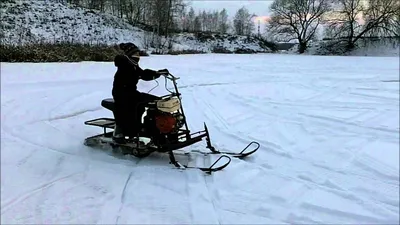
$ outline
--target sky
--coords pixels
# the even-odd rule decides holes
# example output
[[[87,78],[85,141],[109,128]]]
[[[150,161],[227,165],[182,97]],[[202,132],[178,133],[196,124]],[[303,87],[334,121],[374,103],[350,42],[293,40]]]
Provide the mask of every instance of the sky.
[[[255,21],[256,29],[257,31],[258,23],[258,19],[260,22],[260,32],[263,33],[265,29],[265,20],[269,13],[268,9],[273,0],[246,0],[248,1],[242,0],[186,0],[189,4],[189,5],[193,7],[195,11],[201,10],[221,10],[224,8],[226,9],[231,20],[235,14],[237,10],[244,6],[248,9],[250,13],[254,13],[258,16]]]
[[[215,0],[211,1],[201,0],[187,0],[190,4],[196,11],[205,9],[206,11],[211,10],[222,10],[224,7],[228,12],[229,16],[232,18],[238,9],[244,6],[248,9],[250,13],[254,13],[258,16],[268,16],[269,14],[268,10],[269,6],[272,2],[272,0],[250,0],[246,1],[242,0]]]

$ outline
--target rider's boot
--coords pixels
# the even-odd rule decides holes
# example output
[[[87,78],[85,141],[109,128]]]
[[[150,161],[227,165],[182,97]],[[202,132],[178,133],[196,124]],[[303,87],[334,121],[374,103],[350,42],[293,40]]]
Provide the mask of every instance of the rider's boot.
[[[112,139],[117,143],[122,144],[126,143],[124,134],[123,134],[122,130],[119,126],[115,125]]]

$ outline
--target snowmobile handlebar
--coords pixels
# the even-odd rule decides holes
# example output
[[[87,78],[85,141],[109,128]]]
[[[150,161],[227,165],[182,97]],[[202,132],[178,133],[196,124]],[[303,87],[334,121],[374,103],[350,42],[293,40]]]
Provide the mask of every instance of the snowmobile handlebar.
[[[177,77],[171,74],[172,73],[166,73],[168,74],[163,74],[161,75],[168,79],[174,81],[180,79],[180,77]]]

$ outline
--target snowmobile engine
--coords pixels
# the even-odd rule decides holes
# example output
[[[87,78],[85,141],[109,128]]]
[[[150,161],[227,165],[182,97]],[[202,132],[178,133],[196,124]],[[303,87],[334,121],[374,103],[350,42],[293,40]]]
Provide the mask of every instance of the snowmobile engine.
[[[184,123],[183,118],[183,116],[179,114],[171,114],[163,113],[159,115],[158,114],[155,118],[156,124],[157,129],[162,133],[165,134],[171,133],[182,127]]]

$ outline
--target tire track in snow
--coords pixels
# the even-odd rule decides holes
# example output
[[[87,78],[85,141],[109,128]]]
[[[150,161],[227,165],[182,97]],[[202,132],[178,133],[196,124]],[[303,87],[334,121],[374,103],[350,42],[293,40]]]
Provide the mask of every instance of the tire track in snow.
[[[67,156],[78,157],[80,158],[85,157],[90,158],[90,160],[98,161],[104,163],[111,164],[115,164],[116,162],[115,161],[111,161],[104,158],[93,158],[89,157],[91,156],[90,152],[88,152],[81,154],[76,154],[66,151],[61,150],[48,146],[34,142],[31,141],[26,139],[15,132],[10,128],[5,126],[6,125],[2,125],[3,130],[14,139],[17,140],[22,143],[33,146],[41,148],[45,150],[59,154],[62,154]],[[118,162],[123,164],[126,165],[133,165],[130,163],[135,163],[140,159],[135,160],[132,160],[121,157],[125,160],[129,161],[126,163],[119,161]],[[84,146],[82,146],[82,150],[89,149],[90,149],[90,147]],[[22,160],[20,164],[20,165],[27,162],[23,160]],[[110,150],[109,148],[106,149]],[[27,160],[29,159],[24,159]]]
[[[367,176],[364,176],[359,174],[346,172],[346,176],[352,175],[358,177],[375,180],[383,184],[390,185],[395,185],[398,189],[398,184],[383,181],[376,178],[372,178]],[[325,174],[330,174],[335,173],[339,175],[344,175],[343,171],[338,171],[323,167],[325,170],[326,171]],[[376,199],[373,199],[372,201],[379,205],[383,205],[384,209],[387,210],[392,210],[386,207],[385,204],[385,203]],[[297,177],[306,181],[314,182],[312,178],[311,180],[308,176],[303,177],[305,176],[299,174]],[[327,182],[329,183],[323,184],[330,188],[333,187],[335,190],[338,186],[337,185],[333,186],[331,186],[335,184],[333,183]],[[361,198],[357,198],[360,202],[361,205],[363,201]],[[353,193],[352,195],[355,196],[354,192],[348,191],[349,193]],[[313,165],[318,166],[316,165],[310,161],[310,164]],[[368,197],[371,201],[370,196],[368,196]],[[293,159],[297,159],[298,158],[296,157]],[[353,199],[350,198],[349,200],[353,200]],[[357,199],[355,197],[354,200]],[[299,161],[300,159],[300,158],[298,159]],[[329,171],[329,173],[326,172]]]
[[[85,93],[81,94],[77,96],[75,95],[68,99],[55,106],[55,107],[50,110],[49,110],[47,118],[48,118],[48,121],[52,121],[56,120],[65,119],[78,116],[85,113],[90,112],[98,111],[102,109],[104,107],[100,106],[86,109],[82,109],[77,111],[72,112],[61,115],[53,116],[54,112],[61,108],[65,107],[69,105],[78,99],[79,100],[76,105],[79,105],[80,102],[83,102],[92,96],[93,96],[103,92],[96,91],[95,92]]]
[[[344,130],[345,131],[357,134],[364,133],[368,138],[375,137],[375,131],[379,132],[387,138],[395,138],[391,135],[396,134],[396,131],[389,130],[385,129],[370,127],[365,127],[354,123],[350,123],[339,120],[332,119],[328,119],[328,122],[322,119],[318,120],[318,116],[311,116],[311,117],[306,114],[302,113],[295,113],[297,114],[290,113],[286,113],[281,110],[277,111],[276,109],[272,108],[268,111],[265,110],[256,106],[255,103],[251,103],[247,100],[237,100],[241,98],[238,96],[236,96],[229,99],[243,105],[243,107],[251,108],[253,110],[258,110],[263,113],[279,117],[283,117],[286,121],[292,121],[298,123],[302,121],[310,122],[318,125],[321,127],[329,127],[336,126],[334,130],[339,130],[342,134]],[[303,123],[299,124],[305,129]]]
[[[371,137],[375,137],[376,135],[373,131],[379,132],[383,136],[390,139],[394,139],[397,132],[390,129],[384,129],[372,127],[367,127],[359,125],[355,123],[346,122],[336,119],[327,118],[327,117],[312,116],[303,113],[299,113],[295,115],[291,115],[291,118],[298,119],[295,121],[302,121],[307,120],[307,118],[313,119],[312,122],[321,126],[326,127],[332,127],[333,125],[334,130],[339,130],[341,131],[346,130],[349,132],[359,134],[359,133],[368,134],[367,138]],[[398,180],[398,176],[389,176],[382,174],[387,178],[388,177],[396,182]],[[273,115],[279,116],[283,116],[288,119],[289,115],[276,113]],[[246,107],[252,107],[254,110],[257,107],[251,104],[246,104]],[[262,112],[266,113],[270,113],[274,111],[266,112],[265,110],[261,109]],[[395,173],[396,169],[392,167],[392,173]],[[352,128],[345,128],[342,126],[347,126]],[[366,133],[365,130],[370,130]],[[231,100],[238,99],[235,98]],[[331,169],[335,170],[332,167]],[[358,133],[357,131],[358,128]]]
[[[33,149],[35,150],[30,150],[30,151],[27,156],[24,157],[19,160],[18,161],[16,165],[18,166],[16,167],[20,167],[27,163],[30,158],[35,155],[38,151],[37,149]]]
[[[16,139],[21,142],[26,144],[33,145],[33,146],[43,148],[50,151],[57,153],[59,153],[72,156],[78,156],[78,155],[71,153],[67,152],[52,148],[51,147],[40,144],[30,141],[29,141],[25,139],[21,136],[17,134],[10,128],[5,126],[6,125],[2,125],[5,131],[11,136],[15,139]]]
[[[186,194],[188,199],[188,203],[190,208],[190,224],[221,224],[221,222],[215,204],[214,195],[210,192],[209,187],[206,181],[206,177],[209,176],[204,174],[200,171],[185,171],[185,176]],[[204,164],[207,164],[209,160],[205,159],[208,157],[204,157]],[[208,215],[205,219],[204,215]]]
[[[348,190],[345,190],[330,182],[328,178],[327,183],[315,183],[314,179],[310,179],[306,176],[305,178],[302,174],[298,174],[293,177],[289,176],[287,178],[296,180],[297,182],[301,182],[309,186],[311,184],[314,188],[326,190],[327,191],[343,197],[351,201],[357,200],[360,204],[365,206],[363,198],[358,198],[354,193]],[[229,130],[236,133],[235,130],[232,130],[227,121],[220,115],[219,116],[217,111],[211,106],[212,105],[201,98],[200,100],[203,100],[200,105],[205,105],[209,112],[213,113],[215,119],[213,125],[218,127],[222,130]],[[371,201],[381,206],[383,210],[389,210],[381,202],[373,199],[368,201]],[[247,103],[244,107],[250,107]],[[210,98],[204,97],[205,99],[214,99]],[[361,216],[360,219],[366,219]],[[372,218],[366,218],[368,219],[375,220]],[[200,95],[204,96],[204,92]],[[370,207],[374,204],[370,203]],[[218,126],[219,123],[222,126]],[[211,119],[211,117],[208,118]],[[330,174],[332,173],[327,173]]]
[[[24,122],[24,120],[18,127],[14,126],[10,127],[9,122],[7,121],[15,122],[14,115],[15,112],[25,111],[29,112],[30,104],[26,105],[21,103],[20,104],[21,98],[23,102],[28,102],[35,105],[37,101],[42,101],[49,98],[45,92],[47,92],[47,89],[46,89],[35,92],[37,94],[29,94],[16,96],[19,98],[14,98],[14,105],[8,105],[5,109],[4,107],[2,113],[7,114],[8,118],[2,122],[2,131],[8,134],[16,140],[20,141],[19,142],[31,145],[53,152],[76,157],[89,156],[89,152],[82,154],[78,154],[63,150],[58,149],[38,142],[29,140],[29,136],[28,138],[16,130],[21,127],[25,127],[29,125],[36,126],[35,123],[43,124],[47,125],[53,129],[60,130],[60,129],[52,125],[49,119],[52,111],[54,111],[54,108],[50,108],[45,119],[36,119],[32,121],[28,120]],[[71,102],[76,99],[81,99],[82,95],[75,96],[66,100],[57,105],[60,106],[65,105],[66,102]],[[31,156],[28,155],[25,159],[20,160],[19,165],[24,165]],[[94,93],[90,93],[85,96],[92,96]],[[90,147],[82,146],[82,149],[88,148]],[[99,160],[103,162],[107,162],[107,160]],[[57,88],[58,91],[61,88]],[[62,132],[66,134],[68,133]],[[33,155],[34,153],[30,154]],[[46,112],[43,113],[46,114]]]
[[[118,210],[116,219],[115,224],[119,224],[119,222],[121,215],[122,210],[125,203],[126,193],[126,189],[132,176],[133,172],[133,171],[129,173],[128,178],[127,178],[122,191],[120,201],[120,206]]]
[[[205,106],[208,110],[204,112],[204,108],[202,111],[203,115],[209,120],[213,122],[212,126],[215,126],[217,129],[217,131],[223,133],[223,135],[230,138],[231,139],[239,140],[243,143],[247,145],[250,141],[241,136],[244,133],[239,132],[237,129],[233,128],[223,116],[209,103],[204,99],[214,99],[218,97],[214,95],[211,97],[198,98],[194,97],[197,96],[196,92],[195,90],[193,94],[192,92],[192,98],[196,105],[200,105]],[[200,92],[202,93],[197,95],[203,96],[209,94],[210,96],[210,90],[205,91],[207,92]],[[211,133],[211,138],[213,141],[212,135]],[[216,144],[217,149],[218,148],[218,144]],[[201,107],[199,108],[203,108],[205,107]]]
[[[48,149],[52,151],[69,155],[74,155],[74,154],[58,150],[53,148],[49,148],[49,146],[44,146],[40,144],[30,141],[29,141],[18,133],[13,131],[15,130],[8,126],[8,120],[14,121],[13,116],[13,112],[17,112],[21,110],[15,110],[15,107],[13,107],[13,110],[9,110],[5,109],[5,113],[12,119],[8,119],[4,121],[3,120],[2,126],[3,130],[8,133],[15,138],[24,143],[28,143],[38,147],[42,147],[46,149]],[[32,102],[36,102],[32,100],[38,97],[37,96],[32,94],[27,97],[25,96],[17,96],[20,98],[24,99],[24,101]],[[31,121],[27,123],[26,122],[21,124],[20,126],[25,126],[28,124],[30,124],[42,121],[44,121],[40,119],[40,120]],[[48,99],[47,95],[43,96],[39,101],[43,99]],[[16,104],[17,108],[25,104]],[[30,105],[26,106],[24,107],[29,107]]]
[[[292,155],[291,157],[294,159],[301,160],[309,163],[314,166],[317,166],[321,168],[343,174],[344,172],[345,171],[340,171],[330,167],[326,165],[320,165],[313,162],[302,157]],[[293,121],[304,121],[304,118],[307,118],[307,116],[300,113],[295,115],[293,114],[288,115],[280,113],[276,113],[272,115],[280,116],[284,116],[286,120],[291,121],[290,119],[291,117]],[[253,104],[248,104],[242,103],[236,99],[241,99],[236,96],[235,98],[231,97],[231,101],[235,101],[239,104],[244,104],[243,108],[244,107],[250,107],[254,110],[258,109]],[[351,175],[362,177],[367,177],[374,180],[379,180],[379,178],[374,178],[364,175],[354,173],[346,171],[346,173],[348,173]],[[388,176],[385,175],[384,177],[388,178],[388,177],[393,180],[393,182],[386,182],[386,183],[390,184],[394,184],[394,182],[398,181],[398,177]],[[272,110],[268,112],[262,109],[259,109],[262,112],[267,114],[271,114],[274,110]],[[392,131],[383,131],[384,134],[392,134]],[[323,126],[327,126],[327,124],[321,122],[320,125]],[[264,145],[265,141],[259,140],[258,141]],[[339,123],[338,120],[334,120],[333,118],[334,122],[334,124]],[[382,130],[378,129],[370,128],[373,130],[380,131]],[[334,130],[340,130],[342,131],[343,129],[338,128]],[[356,127],[358,126],[354,124],[353,124],[352,125]],[[245,100],[244,101],[248,103],[249,101]],[[392,137],[393,139],[392,135],[387,137]],[[393,173],[395,169],[393,167]],[[314,122],[318,124],[320,123],[316,122]],[[304,125],[302,125],[304,129]],[[372,132],[371,135],[373,135]],[[350,130],[352,129],[347,129]]]
[[[284,151],[280,145],[253,137],[246,135],[247,138],[243,137],[244,133],[239,131],[235,128],[230,125],[226,119],[209,103],[204,99],[214,99],[218,97],[214,94],[213,97],[208,97],[196,99],[198,98],[194,97],[193,96],[193,100],[199,105],[200,104],[206,106],[209,112],[202,112],[209,120],[213,122],[212,125],[216,127],[218,131],[228,138],[233,140],[237,140],[244,144],[245,144],[242,148],[246,145],[251,141],[256,141],[261,144],[260,149],[256,152],[258,153],[263,149],[268,148],[269,151],[274,153],[280,156],[291,158],[292,156],[288,153]],[[229,93],[223,96],[224,100],[228,99]],[[206,95],[203,91],[200,96]],[[210,90],[207,90],[207,94],[209,94]],[[225,149],[229,151],[232,151],[232,149]],[[210,114],[214,116],[210,118]],[[216,146],[218,148],[217,143]],[[195,96],[195,94],[192,95]],[[217,118],[217,120],[214,119]]]
[[[138,166],[141,161],[145,160],[145,158],[138,158],[136,162],[132,165],[133,169],[128,175],[123,186],[120,196],[119,206],[115,216],[115,224],[119,224],[119,220],[121,219],[123,209],[125,205],[127,192],[126,192],[128,187],[133,184],[130,183],[132,177],[134,173],[134,169]],[[109,213],[108,211],[107,213]]]
[[[271,170],[260,165],[253,164],[253,165],[269,174],[272,174],[282,178],[302,184],[309,189],[309,191],[321,190],[332,194],[365,207],[372,212],[378,212],[377,209],[382,214],[382,218],[386,215],[390,215],[395,216],[395,212],[389,208],[388,208],[386,204],[376,199],[370,197],[369,195],[367,200],[363,197],[359,197],[358,194],[343,187],[340,187],[329,179],[327,178],[319,181],[310,177],[306,177],[301,174],[286,174],[277,170]],[[383,222],[384,221],[373,217],[366,217],[349,212],[342,216],[349,218],[350,214],[354,218],[358,218],[362,221],[364,218],[367,221]],[[298,202],[298,207],[293,207],[294,211],[310,205],[306,202]],[[322,207],[321,210],[325,209],[330,210],[331,209]]]
[[[390,136],[398,133],[398,131],[390,129],[383,128],[377,127],[369,127],[350,122],[342,121],[344,120],[335,119],[323,116],[312,115],[304,113],[298,113],[298,115],[315,120],[312,122],[319,124],[326,125],[330,125],[330,127],[337,128],[336,130],[349,131],[359,133],[366,133],[371,135],[375,135],[372,132],[376,131],[381,133],[385,135],[385,137],[392,138],[392,136]],[[360,132],[362,131],[368,131],[366,132]]]
[[[205,104],[204,105],[216,116],[214,117],[219,119],[218,120],[213,122],[220,122],[224,125],[221,127],[219,127],[219,130],[223,130],[225,127],[225,131],[230,130],[230,128],[228,124],[224,118],[220,115],[218,115],[218,112],[207,102],[201,98],[197,98],[199,99],[203,101],[200,102]],[[335,170],[335,169],[324,166],[320,166],[309,160],[304,159],[300,157],[299,157],[292,156],[288,158],[292,158],[298,160],[302,160],[302,161],[310,163],[310,165],[314,166],[318,166],[326,171],[331,171],[338,174],[343,174],[344,172],[342,171]],[[358,174],[349,172],[345,172],[357,177],[372,179],[375,180],[379,180],[377,178],[373,178],[368,176]],[[271,144],[262,140],[259,140],[255,139],[255,140],[260,142],[263,146],[267,146]],[[236,95],[236,98],[227,98],[227,97],[224,99],[229,99],[232,101],[240,99],[240,97]],[[386,183],[390,185],[394,185],[394,183],[390,182],[381,181],[382,183]],[[232,136],[236,139],[241,139],[239,136],[233,135]],[[247,108],[251,106],[245,103],[243,107]],[[213,97],[209,98],[205,97],[204,99],[214,99]],[[279,154],[277,155],[284,156],[288,156],[284,154]],[[277,145],[273,146],[270,146],[275,148],[279,146]],[[219,123],[213,123],[214,126],[218,124]],[[200,96],[203,96],[204,93],[201,93]],[[197,101],[197,105],[201,103]],[[283,150],[280,146],[279,149]],[[195,93],[191,95],[195,96]],[[256,107],[252,109],[256,110]],[[242,103],[238,101],[237,101],[235,102]],[[246,100],[247,103],[250,102]],[[244,138],[242,140],[245,142]],[[194,97],[194,99],[198,99],[196,98]],[[233,132],[236,130],[232,130]],[[215,94],[214,97],[216,97]],[[258,117],[262,115],[257,116]],[[290,121],[290,119],[287,120]],[[206,90],[209,91],[211,90]],[[303,127],[305,130],[304,126]]]
[[[69,89],[73,88],[75,90],[77,89],[76,85],[75,87],[49,87],[45,89],[41,89],[32,91],[23,92],[11,97],[7,102],[2,102],[2,115],[6,116],[7,120],[4,119],[5,122],[9,120],[13,121],[24,122],[21,124],[31,124],[36,122],[40,122],[48,120],[51,118],[49,114],[54,111],[58,108],[64,105],[69,102],[82,97],[82,96],[86,96],[85,99],[89,96],[95,95],[97,93],[101,93],[100,91],[96,91],[88,93],[83,92],[83,94],[76,96],[76,94],[69,98],[56,105],[44,112],[41,112],[40,115],[49,115],[43,119],[31,118],[27,117],[32,113],[32,109],[38,109],[42,110],[49,106],[53,104],[51,101],[55,99],[59,95],[53,96],[48,95],[50,89],[54,89],[57,91],[64,91],[64,89]],[[47,100],[51,102],[43,105],[44,107],[39,108],[37,102],[41,102],[46,103]],[[13,118],[15,113],[19,113],[18,118]],[[29,119],[34,119],[30,122]],[[27,112],[24,114],[20,112]]]
[[[212,187],[212,191],[210,191],[210,185],[208,181],[207,182],[207,178],[208,177],[204,176],[204,183],[207,189],[208,193],[211,198],[210,200],[213,207],[213,211],[215,212],[215,215],[217,219],[218,224],[221,225],[222,223],[221,224],[221,219],[219,217],[219,213],[218,215],[217,209],[218,209],[216,204],[212,197],[214,197],[213,193],[215,192],[213,188]],[[213,178],[214,177],[211,177],[211,181]],[[218,198],[217,199],[218,201]]]
[[[58,105],[48,112],[48,119],[43,121],[45,123],[49,126],[56,130],[69,136],[75,138],[79,138],[73,134],[68,133],[60,129],[51,122],[53,122],[59,120],[68,119],[82,115],[89,112],[94,112],[102,110],[104,108],[101,106],[84,109],[62,115],[53,116],[54,112],[58,110],[60,108],[65,107],[69,105],[75,101],[77,99],[79,99],[78,103],[83,102],[92,96],[100,92],[91,92],[91,93],[75,96],[64,102]]]
[[[71,113],[54,117],[49,118],[48,121],[52,121],[66,119],[79,116],[80,115],[84,114],[88,112],[93,112],[102,110],[102,107],[97,107],[90,109],[86,109]]]
[[[42,217],[42,212],[41,207],[46,200],[46,196],[48,196],[48,192],[49,188],[44,188],[39,194],[38,200],[35,207],[35,216],[39,217],[39,219],[40,223],[44,223]],[[55,179],[61,171],[61,166],[65,161],[65,156],[63,155],[61,156],[59,156],[54,167],[54,169],[52,168],[50,176],[50,179]]]
[[[20,82],[21,81],[15,82],[7,82],[7,87],[11,87],[14,89],[23,89],[25,90],[31,88],[40,88],[39,91],[42,91],[43,86],[45,86],[47,90],[48,89],[58,89],[71,88],[75,88],[80,85],[85,86],[92,84],[90,85],[96,85],[101,84],[107,82],[107,83],[112,82],[112,79],[108,78],[95,78],[97,79],[92,79],[66,80],[42,81]]]
[[[19,203],[27,199],[33,195],[42,191],[45,189],[49,188],[57,183],[71,178],[77,175],[83,174],[83,172],[78,172],[59,178],[55,179],[49,182],[47,182],[29,190],[17,197],[11,199],[3,204],[2,203],[1,210],[1,215],[5,214],[8,211],[14,206]]]
[[[216,96],[210,97],[205,96],[204,98],[199,98],[193,97],[194,101],[199,105],[206,106],[207,112],[203,112],[203,114],[213,122],[212,125],[216,127],[218,131],[222,132],[225,136],[229,137],[230,139],[239,140],[244,143],[248,143],[248,141],[241,137],[238,131],[232,128],[229,124],[227,120],[209,103],[205,100],[203,99],[215,99]],[[215,211],[218,210],[227,211],[232,213],[239,214],[248,215],[248,213],[239,212],[234,210],[226,209],[225,210],[223,206],[221,209],[216,207],[218,206],[216,204],[212,199],[213,207]],[[214,178],[207,179],[207,177],[204,178],[206,186],[209,190],[209,193],[213,193],[215,192],[210,190],[210,189],[208,180],[212,180]],[[202,93],[197,95],[204,96],[205,94],[203,91]],[[208,90],[207,94],[211,94],[212,90]],[[286,154],[278,154],[282,156],[286,156]],[[195,91],[192,95],[192,96],[196,96]],[[212,117],[208,116],[210,115],[214,115]],[[203,107],[198,107],[201,108],[205,108]],[[266,216],[261,216],[264,217]]]
[[[30,112],[29,110],[32,104],[34,108],[36,108],[37,102],[41,102],[49,98],[47,93],[49,88],[51,89],[53,87],[42,89],[34,92],[34,94],[29,92],[14,97],[11,105],[5,105],[8,107],[3,107],[4,105],[2,103],[2,114],[7,115],[7,120],[2,120],[2,125],[1,127],[2,131],[10,135],[14,139],[19,141],[19,142],[34,146],[49,151],[66,155],[77,157],[83,157],[81,156],[90,157],[91,154],[88,151],[81,154],[74,153],[49,146],[48,145],[29,140],[29,136],[27,137],[16,130],[21,127],[25,127],[28,125],[35,125],[35,123],[46,124],[50,127],[54,129],[58,130],[65,134],[72,136],[72,135],[62,131],[57,127],[51,124],[52,121],[49,121],[51,113],[55,111],[54,107],[48,108],[50,109],[43,113],[47,116],[43,119],[36,119],[32,121],[27,117],[29,119],[17,120],[22,121],[21,125],[17,127],[14,125],[9,125],[9,123],[14,122],[18,119],[13,118],[15,113],[19,113],[22,111]],[[90,97],[100,92],[95,91],[86,94],[75,95],[65,101],[60,101],[62,102],[56,106],[63,106],[67,105],[75,100],[83,101],[82,96]],[[20,160],[19,165],[22,165],[27,162],[31,156],[28,155],[25,159]],[[91,158],[91,160],[100,161],[106,163],[114,163],[102,158],[103,159],[97,158],[95,159]],[[90,148],[82,145],[82,151]],[[58,87],[54,90],[66,89],[64,87]],[[30,104],[25,104],[21,103],[21,101],[29,103]],[[29,113],[25,114],[29,116]],[[34,153],[30,154],[33,155]]]

